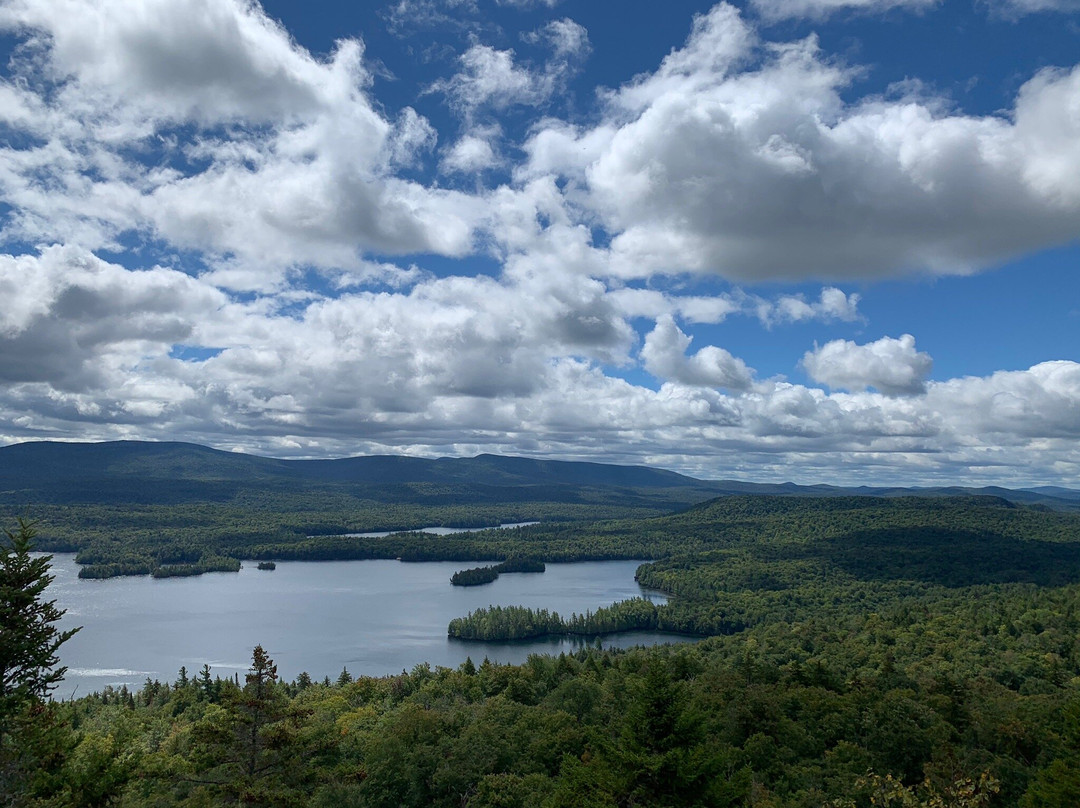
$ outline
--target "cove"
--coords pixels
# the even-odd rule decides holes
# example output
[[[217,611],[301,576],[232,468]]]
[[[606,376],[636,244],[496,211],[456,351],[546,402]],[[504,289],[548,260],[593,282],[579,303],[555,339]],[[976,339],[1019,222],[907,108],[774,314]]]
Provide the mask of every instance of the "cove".
[[[475,587],[451,587],[449,577],[463,565],[458,562],[407,563],[390,560],[279,562],[275,571],[260,571],[249,561],[239,573],[208,573],[198,577],[159,579],[133,577],[98,580],[78,579],[74,554],[55,553],[52,568],[55,579],[46,594],[67,612],[61,626],[84,628],[60,649],[61,662],[70,669],[54,696],[62,699],[114,686],[140,687],[147,677],[172,682],[183,665],[192,676],[207,663],[213,675],[228,676],[248,670],[253,646],[261,643],[278,665],[279,675],[289,681],[305,670],[314,678],[336,677],[345,666],[352,675],[379,676],[398,673],[423,663],[456,668],[469,656],[478,664],[485,656],[502,663],[522,663],[529,654],[568,652],[599,641],[606,647],[688,641],[692,638],[652,632],[637,632],[586,639],[563,637],[507,644],[450,640],[446,634],[449,620],[488,605],[515,605],[552,610],[567,615],[596,609],[630,597],[645,597],[662,604],[664,595],[638,585],[633,576],[640,561],[549,563],[544,574],[505,574],[491,584]]]

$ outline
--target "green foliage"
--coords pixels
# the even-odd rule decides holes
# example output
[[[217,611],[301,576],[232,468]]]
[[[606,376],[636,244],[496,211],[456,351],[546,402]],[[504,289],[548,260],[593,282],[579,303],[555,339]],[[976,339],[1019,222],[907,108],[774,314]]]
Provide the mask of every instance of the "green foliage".
[[[451,584],[457,586],[471,586],[480,585],[492,582],[498,578],[501,573],[543,573],[546,569],[545,563],[537,559],[525,558],[512,558],[495,565],[461,570],[454,573],[451,578]]]
[[[60,631],[55,624],[64,616],[53,601],[43,601],[44,592],[54,577],[48,572],[51,556],[32,557],[31,552],[36,532],[32,523],[19,519],[16,531],[4,530],[8,542],[0,543],[0,723],[18,704],[44,699],[62,678],[65,668],[57,668],[59,647],[79,629]]]
[[[218,702],[202,697],[212,673],[207,669],[172,686],[148,683],[129,706],[120,694],[86,697],[64,708],[101,755],[101,770],[114,772],[122,806],[270,805],[439,806],[703,805],[726,806],[988,808],[1073,805],[1080,664],[1075,648],[1080,631],[1080,586],[1037,590],[985,590],[983,598],[925,599],[878,613],[864,613],[852,602],[842,621],[759,624],[739,633],[688,645],[531,658],[524,665],[466,664],[455,670],[419,665],[408,673],[377,679],[340,676],[338,683],[275,682],[270,660],[256,656],[244,688],[223,681]],[[75,777],[75,768],[60,766],[58,778]],[[1060,666],[1059,685],[1045,678]],[[112,733],[116,746],[101,744]]]
[[[659,627],[658,614],[661,608],[644,599],[636,598],[619,602],[582,615],[573,614],[567,619],[561,618],[557,613],[514,606],[507,607],[495,606],[471,612],[467,617],[453,619],[448,626],[448,636],[456,639],[486,641],[515,640],[568,634],[590,636],[628,631],[654,630]]]
[[[475,586],[493,582],[499,577],[499,572],[492,566],[479,567],[461,570],[454,573],[451,577],[451,584],[455,586]]]
[[[239,572],[242,563],[237,559],[215,556],[207,556],[196,563],[190,564],[172,564],[159,566],[152,571],[153,578],[184,577],[199,575],[209,572]]]
[[[755,806],[759,808],[1023,808],[1073,806],[1080,800],[1080,522],[1075,515],[1037,511],[990,498],[896,499],[727,497],[672,516],[582,524],[543,524],[521,529],[441,538],[416,534],[379,539],[306,539],[274,545],[298,553],[335,552],[487,559],[653,558],[638,570],[639,582],[672,594],[662,607],[638,598],[567,619],[543,609],[490,608],[451,622],[450,635],[486,640],[641,629],[673,630],[714,635],[692,645],[534,657],[519,666],[467,662],[456,670],[419,665],[407,673],[379,679],[301,675],[294,683],[277,682],[273,663],[257,648],[245,687],[215,678],[208,667],[171,685],[148,681],[138,694],[109,690],[49,710],[50,720],[36,722],[37,792],[62,806],[95,777],[103,786],[89,798],[130,808],[233,804],[319,806]],[[197,564],[206,550],[171,548],[170,564]]]
[[[499,573],[542,573],[546,571],[546,566],[544,562],[538,559],[530,558],[510,558],[495,566],[494,569]]]
[[[50,556],[32,556],[35,525],[20,518],[15,531],[4,530],[6,541],[0,543],[0,795],[8,795],[12,804],[19,805],[36,793],[50,793],[56,787],[48,773],[62,762],[65,752],[63,736],[55,731],[55,712],[45,701],[67,670],[59,665],[58,650],[78,629],[61,631],[56,625],[64,613],[44,598],[45,591],[54,578],[49,573]]]
[[[0,449],[13,463],[0,466],[0,518],[13,518],[28,505],[50,526],[40,545],[51,551],[77,551],[79,564],[91,566],[85,577],[149,574],[158,567],[195,563],[206,556],[261,560],[427,557],[422,546],[410,554],[409,542],[341,538],[344,534],[421,528],[426,526],[479,527],[530,521],[580,521],[663,514],[715,495],[713,486],[668,472],[584,464],[562,464],[491,456],[447,462],[396,457],[356,458],[338,461],[282,461],[232,454],[184,444],[22,444]],[[459,560],[506,557],[459,552]]]

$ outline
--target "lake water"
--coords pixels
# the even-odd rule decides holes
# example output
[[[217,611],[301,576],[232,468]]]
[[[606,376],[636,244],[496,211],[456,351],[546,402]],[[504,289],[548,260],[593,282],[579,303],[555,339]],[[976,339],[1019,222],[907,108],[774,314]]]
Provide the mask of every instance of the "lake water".
[[[513,523],[503,523],[494,528],[459,528],[435,526],[423,527],[408,531],[403,530],[391,531],[380,531],[360,533],[353,533],[341,534],[345,537],[350,538],[358,537],[363,538],[382,538],[400,533],[413,532],[420,532],[443,536],[469,532],[481,532],[491,529],[510,529],[539,524],[535,521]]]
[[[213,675],[230,676],[248,670],[253,646],[261,644],[278,665],[279,675],[289,681],[305,670],[318,679],[328,675],[334,680],[345,666],[354,675],[388,675],[407,670],[423,662],[455,668],[470,656],[477,664],[486,656],[498,662],[521,663],[530,654],[577,650],[585,641],[570,638],[514,643],[476,643],[449,639],[445,633],[450,619],[491,604],[549,608],[565,616],[640,595],[663,603],[663,594],[641,588],[633,578],[639,561],[549,563],[543,574],[505,574],[491,584],[474,587],[452,587],[448,580],[455,570],[490,562],[441,562],[407,563],[389,560],[314,562],[278,562],[275,571],[260,571],[249,561],[239,573],[211,573],[196,577],[153,580],[150,576],[92,580],[78,580],[74,554],[56,553],[53,562],[54,581],[46,593],[67,611],[61,626],[84,628],[60,649],[61,662],[70,669],[55,698],[84,695],[109,685],[141,686],[146,678],[173,681],[182,664],[192,675],[208,663]],[[684,637],[638,632],[601,637],[604,647],[687,641]]]

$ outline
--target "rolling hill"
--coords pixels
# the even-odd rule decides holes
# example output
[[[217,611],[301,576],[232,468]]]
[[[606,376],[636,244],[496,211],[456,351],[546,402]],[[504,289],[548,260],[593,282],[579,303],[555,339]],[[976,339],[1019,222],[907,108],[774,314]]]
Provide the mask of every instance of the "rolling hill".
[[[1026,489],[955,487],[930,488],[810,485],[696,479],[664,469],[483,454],[475,457],[430,459],[391,455],[366,456],[318,460],[284,460],[218,450],[191,443],[126,441],[91,443],[39,441],[0,446],[0,504],[23,506],[39,504],[147,504],[170,505],[201,502],[227,502],[277,493],[334,492],[377,502],[445,504],[536,501],[603,502],[673,509],[717,496],[750,494],[804,496],[936,496],[987,495],[1059,510],[1080,510],[1080,491],[1054,486]]]

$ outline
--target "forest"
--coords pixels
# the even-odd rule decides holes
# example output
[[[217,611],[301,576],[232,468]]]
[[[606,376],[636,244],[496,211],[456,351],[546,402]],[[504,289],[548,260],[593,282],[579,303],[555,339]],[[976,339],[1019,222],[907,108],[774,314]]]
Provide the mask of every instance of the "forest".
[[[248,675],[224,678],[211,669],[64,702],[49,701],[46,688],[0,700],[0,770],[18,806],[532,806],[764,806],[768,808],[993,807],[1055,808],[1080,805],[1080,517],[986,497],[914,498],[731,496],[713,500],[672,515],[433,537],[415,533],[378,540],[395,550],[471,557],[551,560],[588,557],[652,558],[638,569],[639,582],[671,594],[667,605],[632,600],[584,615],[561,616],[542,610],[493,608],[456,618],[447,631],[479,639],[535,636],[535,632],[590,634],[644,628],[702,635],[696,643],[612,651],[586,647],[574,654],[535,656],[519,667],[472,660],[453,670],[421,664],[396,676],[369,678],[318,671],[284,683],[254,636]],[[5,548],[4,575],[19,553]],[[259,557],[283,558],[269,544]],[[357,552],[379,550],[376,544],[356,544]]]
[[[546,567],[545,563],[537,559],[525,558],[511,558],[498,564],[461,570],[454,573],[451,578],[451,584],[457,586],[475,586],[493,582],[498,579],[500,573],[541,573],[545,571]]]
[[[448,635],[454,639],[489,641],[517,640],[556,635],[594,636],[629,631],[644,631],[662,629],[659,617],[661,609],[642,597],[618,602],[593,612],[589,611],[582,615],[573,614],[568,618],[561,618],[558,613],[513,606],[509,607],[494,606],[472,612],[464,618],[456,618],[448,625]]]
[[[789,497],[797,514],[814,510],[813,502],[874,501],[882,509],[890,502],[939,502],[942,509],[955,512],[958,502],[974,499],[966,490],[858,489],[698,480],[658,469],[483,455],[472,458],[357,457],[332,460],[289,461],[223,452],[191,444],[122,441],[80,444],[33,442],[0,448],[0,523],[31,513],[40,525],[39,548],[55,552],[76,552],[83,576],[198,574],[246,561],[402,558],[411,560],[502,561],[513,555],[544,560],[657,559],[714,545],[716,540],[696,532],[694,521],[723,515],[684,509],[712,501],[760,501],[768,511]],[[985,489],[1001,496],[980,498],[1018,507],[1014,520],[1028,527],[1027,538],[1048,535],[1080,511],[1080,492]],[[524,522],[543,523],[523,531],[444,538],[420,534],[374,539],[344,534],[414,530],[430,526],[477,528]],[[724,535],[757,528],[787,530],[780,515],[732,514]],[[674,515],[674,522],[645,523],[640,520]],[[835,514],[826,518],[836,529],[847,529]]]

